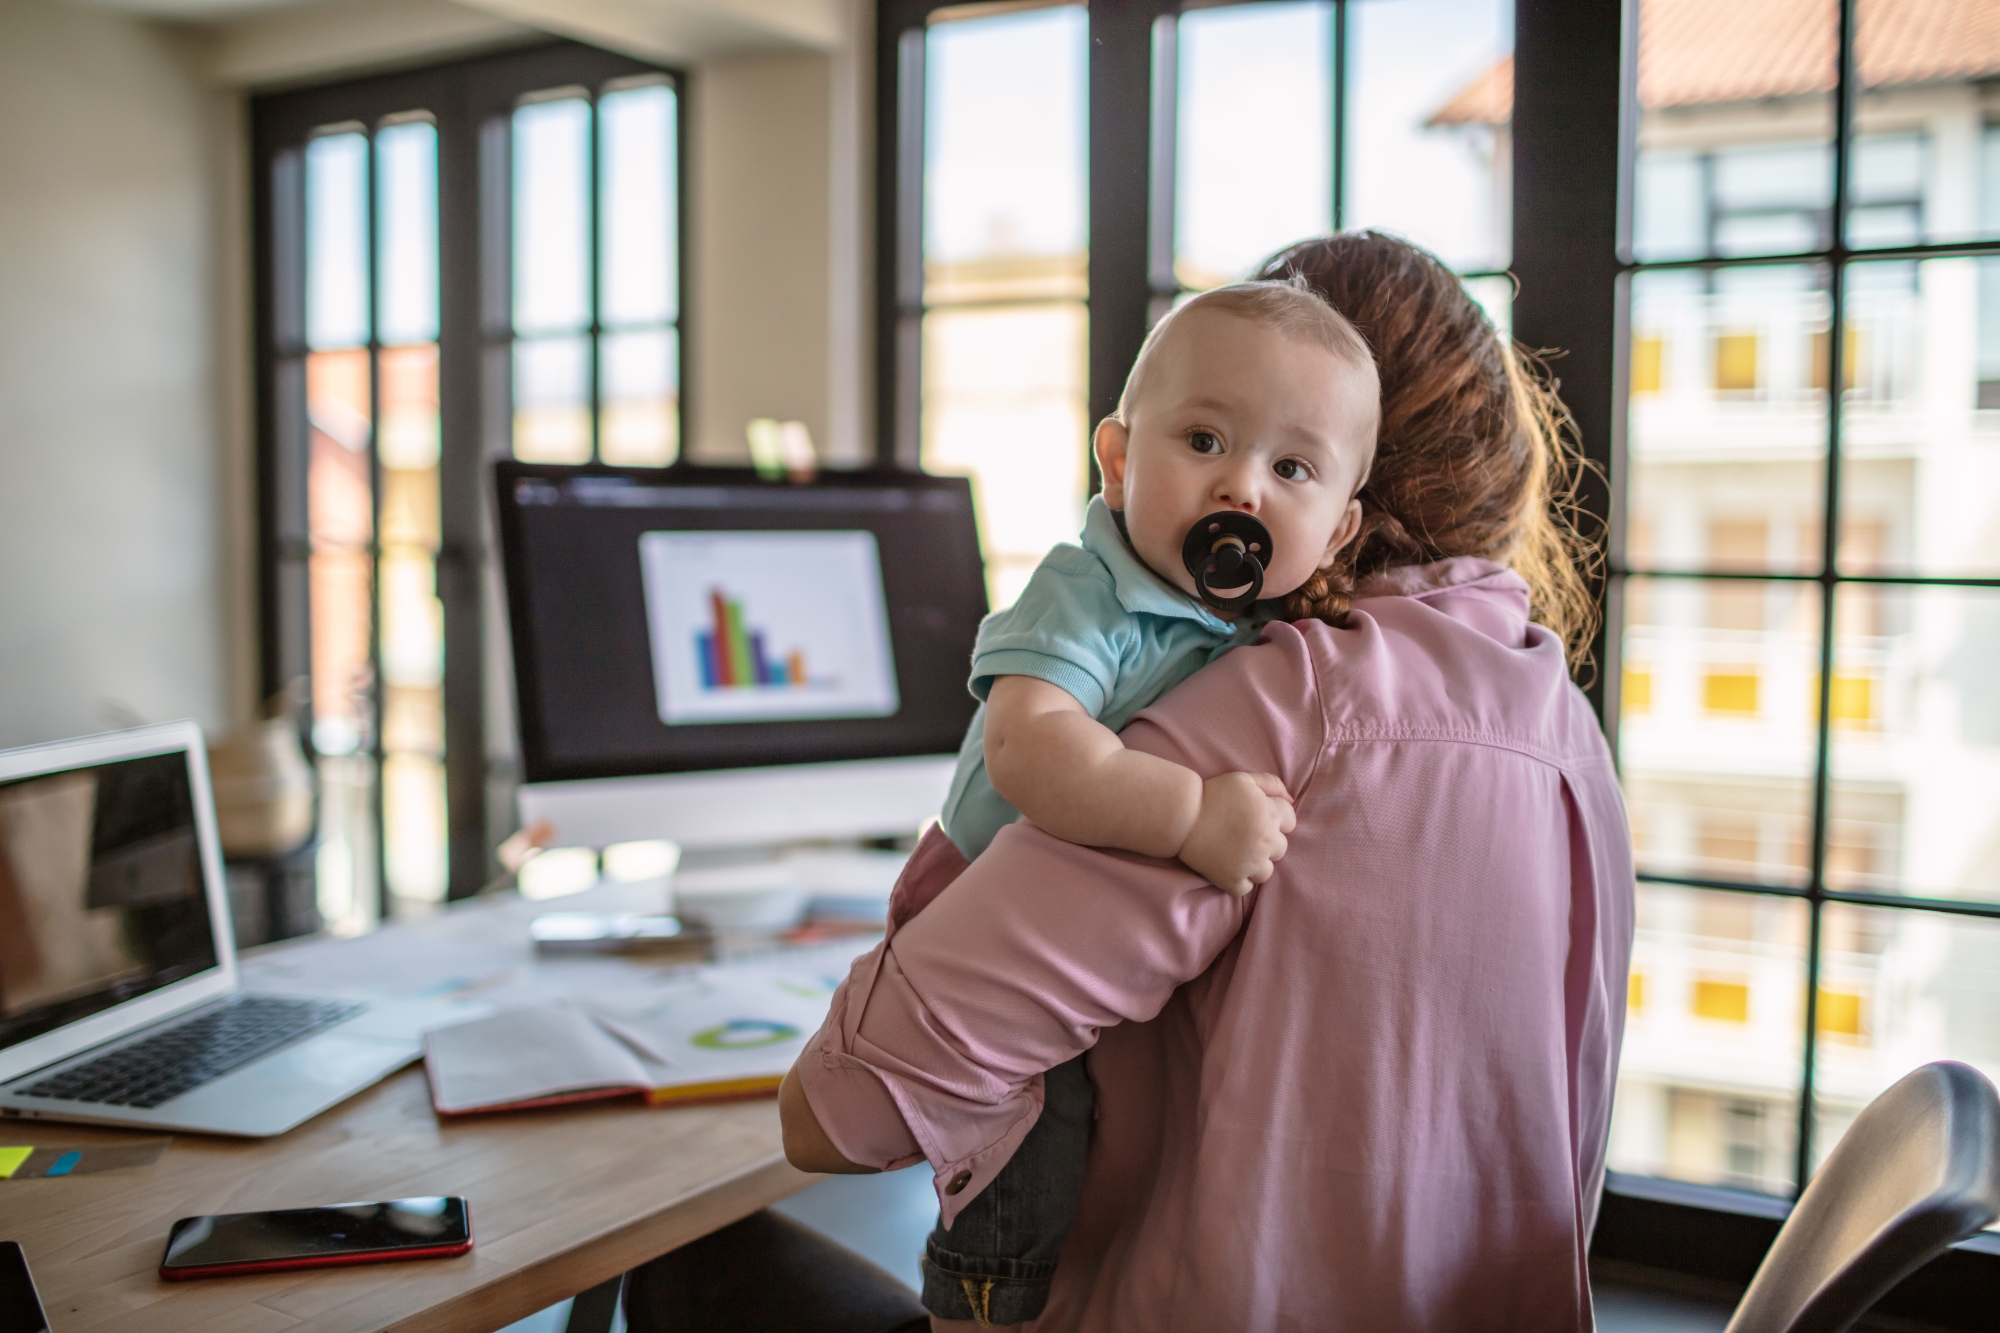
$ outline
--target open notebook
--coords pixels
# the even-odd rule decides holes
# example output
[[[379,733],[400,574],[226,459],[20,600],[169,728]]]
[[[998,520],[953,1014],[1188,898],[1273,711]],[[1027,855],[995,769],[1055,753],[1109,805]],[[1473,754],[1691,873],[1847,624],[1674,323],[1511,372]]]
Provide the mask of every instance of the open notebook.
[[[448,1116],[542,1106],[642,1093],[652,1105],[770,1095],[825,1017],[831,997],[855,950],[812,950],[811,955],[764,965],[737,964],[701,968],[661,985],[584,995],[432,1030],[426,1036],[426,1068],[437,1113]]]

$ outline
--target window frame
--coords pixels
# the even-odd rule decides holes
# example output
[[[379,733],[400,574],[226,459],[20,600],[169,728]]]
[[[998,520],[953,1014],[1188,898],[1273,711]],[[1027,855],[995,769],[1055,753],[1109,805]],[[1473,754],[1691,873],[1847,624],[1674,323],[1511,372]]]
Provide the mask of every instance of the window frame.
[[[1517,201],[1517,337],[1529,345],[1575,348],[1561,363],[1564,401],[1577,416],[1587,454],[1606,471],[1585,506],[1608,524],[1608,557],[1600,603],[1605,613],[1594,656],[1601,665],[1590,691],[1613,747],[1620,732],[1624,587],[1629,579],[1817,585],[1820,619],[1808,875],[1802,887],[1642,871],[1638,882],[1802,901],[1808,910],[1794,1178],[1800,1190],[1811,1179],[1817,1124],[1815,1095],[1824,908],[1839,904],[2000,920],[2000,903],[1833,889],[1825,884],[1830,841],[1836,593],[1841,586],[2000,588],[2000,578],[1840,572],[1842,455],[1847,346],[1846,275],[1852,263],[2000,255],[2000,238],[1870,247],[1849,246],[1859,82],[1855,56],[1859,0],[1826,0],[1837,12],[1838,67],[1833,106],[1831,205],[1820,248],[1779,254],[1641,260],[1635,255],[1632,217],[1640,110],[1637,93],[1638,0],[1599,8],[1581,0],[1521,5],[1517,45],[1515,124],[1518,195],[1548,212],[1529,223]],[[1817,573],[1635,567],[1626,550],[1632,284],[1641,273],[1770,267],[1776,265],[1824,267],[1830,307],[1826,336],[1824,485]],[[1678,1271],[1737,1284],[1748,1282],[1790,1204],[1765,1195],[1613,1174],[1592,1255],[1657,1267],[1662,1249],[1674,1254]],[[1520,189],[1522,164],[1535,166],[1592,137],[1566,99],[1584,95],[1603,114],[1603,76],[1618,54],[1618,101],[1611,122],[1621,126],[1615,157],[1598,144],[1578,157],[1588,176],[1572,183],[1577,199],[1619,201],[1609,252],[1600,226],[1568,261],[1591,268],[1589,290],[1579,294],[1600,312],[1610,298],[1613,339],[1591,338],[1560,311],[1540,309],[1563,274],[1556,255],[1547,255],[1530,276],[1520,267],[1521,235],[1556,222],[1563,198]],[[1899,1285],[1877,1310],[1967,1329],[1990,1319],[1992,1294],[2000,1285],[2000,1237],[1988,1232],[1964,1242]],[[1523,148],[1523,104],[1540,141]],[[1617,35],[1604,20],[1620,8]]]
[[[1637,162],[1638,0],[1515,0],[1511,275],[1517,284],[1510,321],[1518,345],[1563,350],[1554,368],[1586,464],[1576,500],[1586,534],[1607,557],[1591,584],[1603,616],[1578,682],[1615,744],[1619,712],[1619,641],[1625,580],[1635,572],[1624,559],[1627,410],[1631,364],[1631,282],[1642,270],[1825,262],[1836,276],[1826,384],[1842,382],[1845,324],[1838,277],[1848,261],[2000,254],[2000,240],[1848,250],[1846,209],[1836,203],[1830,247],[1801,254],[1641,263],[1632,254],[1632,194]],[[1089,6],[1089,212],[1092,233],[1147,237],[1145,245],[1090,246],[1088,407],[1093,421],[1109,413],[1152,315],[1172,296],[1173,97],[1154,93],[1156,24],[1194,6],[1167,0]],[[924,31],[935,11],[962,8],[935,0],[879,0],[876,34],[877,182],[877,381],[880,464],[915,468],[921,464],[921,379]],[[1766,1252],[1790,1203],[1774,1197],[1612,1172],[1606,1186],[1592,1260],[1742,1287]],[[1730,576],[1676,571],[1667,578],[1755,577],[1819,584],[1823,610],[1810,878],[1803,889],[1643,874],[1641,881],[1802,899],[1811,906],[1798,1180],[1808,1180],[1822,907],[1833,902],[2000,919],[2000,905],[1825,889],[1834,588],[1841,584],[2000,587],[2000,579],[1838,575],[1836,563],[1841,412],[1830,410],[1824,559],[1820,574]],[[1953,1327],[1978,1328],[2000,1283],[2000,1236],[1966,1241],[1898,1286],[1877,1308]],[[1836,200],[1846,201],[1856,92],[1852,55],[1856,0],[1827,0],[1840,8]],[[1341,226],[1344,96],[1335,96],[1334,219]],[[1334,48],[1344,56],[1347,5],[1369,0],[1335,0]]]
[[[688,77],[685,71],[556,38],[393,72],[255,95],[249,107],[258,537],[259,678],[266,697],[311,671],[303,384],[282,383],[281,364],[304,354],[304,146],[322,127],[360,121],[372,137],[385,118],[418,109],[428,112],[437,132],[438,346],[440,546],[436,558],[437,595],[442,606],[448,902],[476,895],[498,872],[494,845],[514,824],[512,718],[488,716],[495,655],[505,651],[494,617],[500,604],[489,464],[512,456],[511,115],[524,94],[572,84],[590,89],[593,103],[605,82],[662,75],[677,92],[677,401],[686,440],[689,307]],[[374,869],[380,919],[390,920],[392,905],[382,839],[377,837]],[[375,818],[380,829],[382,736],[378,724],[369,749],[378,766]],[[369,648],[380,677],[379,623]],[[591,341],[599,333],[593,270]],[[593,452],[599,385],[592,378]],[[369,553],[380,561],[379,514]],[[381,463],[371,456],[379,511]],[[381,349],[371,319],[370,358]],[[371,618],[379,622],[379,591],[371,597]],[[379,723],[383,699],[379,684],[373,701]]]
[[[1089,247],[1085,303],[1089,309],[1087,417],[1093,423],[1111,414],[1146,331],[1184,291],[1174,275],[1177,81],[1159,77],[1174,68],[1178,15],[1218,5],[1168,0],[1133,0],[1129,3],[1085,5],[1089,24],[1087,151],[1089,226],[1148,238],[1144,247]],[[924,299],[925,33],[935,14],[954,10],[953,17],[1055,7],[1073,0],[994,0],[989,4],[936,0],[879,0],[875,47],[877,272],[876,294],[878,462],[912,469],[921,467],[921,352]],[[1347,126],[1348,9],[1362,0],[1331,0],[1330,55],[1335,73],[1331,110],[1330,214],[1335,231],[1343,225]],[[1505,269],[1463,269],[1458,276],[1469,281],[1508,275]],[[1098,488],[1094,457],[1089,464],[1090,490]],[[1222,0],[1225,6],[1256,0]]]

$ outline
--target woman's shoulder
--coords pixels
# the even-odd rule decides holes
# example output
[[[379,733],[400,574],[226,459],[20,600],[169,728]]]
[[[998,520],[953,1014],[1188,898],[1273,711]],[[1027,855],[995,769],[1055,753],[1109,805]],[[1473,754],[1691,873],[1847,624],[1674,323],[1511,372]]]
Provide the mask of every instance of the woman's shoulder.
[[[1457,741],[1517,749],[1568,767],[1608,760],[1608,753],[1590,707],[1570,679],[1563,644],[1553,632],[1529,620],[1527,587],[1513,571],[1489,561],[1462,558],[1393,570],[1362,585],[1344,627],[1313,620],[1273,625],[1259,644],[1274,644],[1294,636],[1313,664],[1330,742],[1373,739]]]

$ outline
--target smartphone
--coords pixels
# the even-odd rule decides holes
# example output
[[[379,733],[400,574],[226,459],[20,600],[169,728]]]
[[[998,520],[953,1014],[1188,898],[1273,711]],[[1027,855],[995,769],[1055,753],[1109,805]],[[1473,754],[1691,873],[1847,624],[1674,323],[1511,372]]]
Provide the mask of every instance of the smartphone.
[[[305,1268],[458,1256],[473,1246],[469,1210],[464,1198],[443,1196],[333,1205],[302,1209],[183,1218],[173,1223],[159,1275],[174,1280]]]
[[[49,1325],[33,1281],[22,1247],[15,1241],[0,1242],[0,1327],[11,1333],[48,1333]]]

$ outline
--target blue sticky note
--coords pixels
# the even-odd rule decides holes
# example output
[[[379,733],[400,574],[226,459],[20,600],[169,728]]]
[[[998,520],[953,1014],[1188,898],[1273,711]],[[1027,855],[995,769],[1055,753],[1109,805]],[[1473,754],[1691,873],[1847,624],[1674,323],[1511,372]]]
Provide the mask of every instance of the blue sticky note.
[[[82,1153],[74,1150],[61,1155],[54,1164],[50,1166],[45,1174],[50,1177],[66,1175],[81,1161]]]

